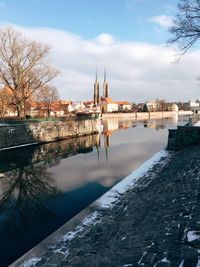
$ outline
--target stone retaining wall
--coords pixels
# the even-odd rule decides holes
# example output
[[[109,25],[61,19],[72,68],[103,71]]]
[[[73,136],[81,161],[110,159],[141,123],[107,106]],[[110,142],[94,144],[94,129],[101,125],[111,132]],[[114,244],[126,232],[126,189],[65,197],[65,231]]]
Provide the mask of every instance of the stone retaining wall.
[[[86,135],[99,132],[99,119],[89,119],[87,120],[72,120],[64,122],[43,122],[37,123],[21,124],[5,126],[0,126],[0,149],[3,149],[37,142],[38,143],[42,143],[56,141],[73,137]]]
[[[143,112],[125,113],[103,113],[102,116],[103,119],[112,118],[132,119],[139,120],[143,120],[152,118],[154,119],[158,119],[171,117],[177,115],[191,115],[192,113],[192,111],[182,111],[176,112],[170,111],[166,111],[164,112]]]
[[[168,143],[167,148],[171,150],[175,150],[180,149],[188,145],[192,145],[195,144],[200,143],[200,127],[192,126],[178,126],[177,129],[169,129]]]

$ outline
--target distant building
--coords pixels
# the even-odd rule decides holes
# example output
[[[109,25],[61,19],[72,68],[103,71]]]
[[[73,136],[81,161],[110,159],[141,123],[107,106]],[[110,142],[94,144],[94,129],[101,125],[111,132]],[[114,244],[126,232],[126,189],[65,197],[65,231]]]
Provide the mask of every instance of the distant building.
[[[179,108],[178,110],[178,105],[174,103],[173,105],[172,103],[171,110],[171,111],[178,112]]]
[[[106,113],[119,112],[117,111],[124,112],[130,112],[132,108],[132,105],[126,101],[121,101],[119,102],[113,101],[109,94],[109,84],[106,78],[106,72],[104,69],[104,73],[103,92],[103,96],[100,97],[100,88],[99,83],[97,77],[97,70],[96,73],[96,77],[94,85],[94,96],[93,103],[94,105],[98,111],[99,108],[102,113]],[[90,109],[94,109],[94,107],[90,106]]]
[[[118,103],[118,108],[119,112],[131,112],[132,110],[132,106],[129,102],[125,101],[119,101],[121,102],[117,101],[119,102],[115,102]]]
[[[100,100],[100,98],[99,89],[100,89],[98,80],[97,75],[97,69],[96,72],[96,77],[94,85],[94,95],[93,99],[94,105],[95,105],[99,104]]]
[[[108,83],[106,79],[106,72],[104,69],[104,76],[103,91],[103,96],[104,98],[108,98],[109,96],[109,87]]]
[[[199,102],[196,102],[199,100],[195,101],[190,100],[189,102],[189,106],[190,108],[199,107],[200,106]]]
[[[146,101],[143,108],[143,111],[150,112],[156,111],[157,109],[157,101],[155,100],[149,100],[151,101]]]
[[[112,101],[112,99],[107,97],[106,99],[106,97],[102,97],[101,99],[100,108],[101,106],[101,111],[102,113],[106,113],[117,112],[118,110],[118,103]]]

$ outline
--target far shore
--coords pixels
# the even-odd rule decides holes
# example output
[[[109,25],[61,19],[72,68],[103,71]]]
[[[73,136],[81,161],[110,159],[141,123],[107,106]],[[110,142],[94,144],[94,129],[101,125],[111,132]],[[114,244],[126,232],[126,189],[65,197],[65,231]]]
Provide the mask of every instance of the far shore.
[[[154,119],[158,119],[172,117],[182,115],[191,115],[194,113],[191,111],[185,111],[182,110],[178,111],[168,111],[160,112],[162,111],[156,112],[142,112],[124,113],[102,113],[102,114],[101,118],[104,119],[117,118],[128,119],[143,120]]]

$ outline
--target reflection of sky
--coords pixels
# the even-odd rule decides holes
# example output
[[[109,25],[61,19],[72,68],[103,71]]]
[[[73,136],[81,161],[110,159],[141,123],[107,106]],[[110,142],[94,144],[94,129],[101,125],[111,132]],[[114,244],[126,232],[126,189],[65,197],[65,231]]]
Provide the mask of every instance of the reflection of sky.
[[[1,266],[7,266],[13,261],[54,231],[103,194],[112,186],[129,174],[154,154],[162,148],[166,146],[168,133],[166,125],[166,121],[160,121],[158,125],[154,120],[145,123],[145,128],[143,123],[138,123],[137,127],[129,127],[137,124],[129,121],[120,121],[116,122],[107,122],[106,127],[108,128],[104,132],[107,136],[101,135],[101,148],[93,147],[89,153],[72,155],[67,158],[62,158],[61,154],[57,159],[52,157],[58,154],[46,154],[50,157],[40,159],[44,160],[31,165],[33,157],[44,149],[45,144],[36,148],[32,147],[20,150],[20,157],[16,152],[5,154],[5,158],[3,166],[13,162],[16,167],[4,173],[5,179],[0,180],[0,195],[7,192],[14,185],[12,193],[9,197],[6,208],[4,210],[5,213],[10,212],[14,215],[8,218],[11,223],[9,228],[4,220],[4,215],[2,211],[0,218],[0,230],[4,229],[5,231],[0,232],[0,250],[2,253],[1,262]],[[18,198],[16,202],[14,201],[15,193],[19,196],[19,192],[24,192],[24,198]],[[83,147],[76,144],[74,152],[85,151]],[[48,144],[50,151],[55,147],[55,143]],[[11,209],[16,203],[21,204],[15,209]],[[57,189],[64,193],[57,195]],[[108,148],[106,153],[104,145]],[[33,200],[28,196],[33,195]],[[105,142],[109,140],[109,145]],[[21,175],[16,175],[20,171]],[[120,129],[117,128],[119,123]],[[168,123],[172,123],[171,119]],[[52,162],[57,164],[52,165]]]
[[[116,131],[110,136],[110,145],[107,152],[108,154],[108,159],[106,159],[106,152],[104,148],[104,143],[103,136],[101,136],[101,146],[99,149],[99,161],[98,156],[97,149],[94,148],[93,152],[86,154],[79,154],[70,158],[64,159],[61,162],[59,166],[51,168],[54,177],[58,187],[65,192],[73,190],[89,182],[94,182],[102,184],[103,186],[110,187],[129,174],[138,167],[145,161],[158,151],[167,146],[168,128],[156,130],[153,128],[144,128],[143,124],[139,123],[137,127]],[[169,128],[173,127],[170,123]],[[165,124],[165,120],[161,123]],[[152,121],[150,125],[154,125]]]

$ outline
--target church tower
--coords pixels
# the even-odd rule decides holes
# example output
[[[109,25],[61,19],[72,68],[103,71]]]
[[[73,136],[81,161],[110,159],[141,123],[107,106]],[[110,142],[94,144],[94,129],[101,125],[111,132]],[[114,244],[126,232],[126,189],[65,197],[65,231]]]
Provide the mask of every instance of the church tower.
[[[96,71],[96,79],[94,85],[94,101],[93,99],[94,104],[99,104],[100,100],[99,89],[99,83],[97,77],[97,69]]]
[[[107,81],[106,80],[106,70],[104,70],[104,76],[103,91],[103,97],[108,98],[109,96],[109,86]]]

